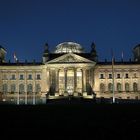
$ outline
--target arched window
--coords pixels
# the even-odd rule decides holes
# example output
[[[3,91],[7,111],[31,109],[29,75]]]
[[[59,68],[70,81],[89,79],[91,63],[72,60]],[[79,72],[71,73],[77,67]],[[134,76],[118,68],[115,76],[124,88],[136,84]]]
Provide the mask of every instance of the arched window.
[[[8,91],[8,85],[7,84],[3,84],[2,89],[2,91],[5,95]]]
[[[121,84],[122,83],[117,83],[117,91],[120,92],[122,91]]]
[[[129,92],[129,83],[125,83],[125,91],[128,92]]]
[[[27,87],[27,93],[32,93],[33,92],[33,88],[32,84],[28,84]]]
[[[40,84],[36,84],[36,91],[37,93],[41,92],[41,89]]]
[[[100,85],[100,93],[104,93],[105,91],[105,86],[102,82]]]
[[[15,93],[16,91],[16,86],[17,85],[13,84],[11,86],[11,93]]]
[[[24,93],[24,84],[20,84],[19,87],[19,92],[20,94]]]
[[[138,91],[138,86],[136,82],[134,82],[133,85],[133,91],[136,92]]]
[[[114,84],[110,83],[108,85],[108,90],[109,92],[113,92],[113,85]]]

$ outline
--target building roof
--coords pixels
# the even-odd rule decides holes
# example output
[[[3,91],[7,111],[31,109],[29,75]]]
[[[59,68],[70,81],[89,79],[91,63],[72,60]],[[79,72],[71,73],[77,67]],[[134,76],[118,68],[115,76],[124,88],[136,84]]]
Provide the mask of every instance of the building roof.
[[[41,62],[19,62],[15,63],[5,62],[4,63],[0,63],[0,66],[36,66],[43,65],[43,63]]]
[[[0,44],[0,49],[4,50],[4,52],[6,52],[5,48],[3,48]]]
[[[140,48],[140,44],[136,45],[133,49],[134,51],[136,48]]]
[[[0,66],[34,66],[45,65],[41,62],[20,62],[14,63],[6,62],[2,62],[4,63],[0,63]],[[140,62],[132,61],[125,61],[123,62],[121,61],[117,61],[113,64],[116,65],[138,65],[139,64],[140,66]],[[107,62],[103,61],[105,62],[97,62],[96,65],[112,65],[112,62],[110,61]],[[52,59],[50,60],[57,58],[58,56],[58,54],[52,54]],[[86,56],[87,55],[88,56],[88,54],[82,54]],[[88,57],[84,57],[85,58],[89,59],[88,58]],[[59,55],[60,57],[60,54]]]
[[[137,64],[135,65],[139,64],[140,64],[140,62],[132,61],[118,61],[114,62],[114,65],[131,65],[134,64],[132,65]],[[107,62],[97,62],[97,66],[98,64],[101,65],[112,65],[112,64],[111,60],[109,63],[109,61]]]
[[[62,43],[56,46],[55,54],[56,53],[83,53],[83,51],[84,53],[83,48],[80,44],[72,42],[65,42],[63,43]]]
[[[65,54],[66,53],[50,53],[49,56],[49,61],[59,57]],[[92,60],[91,55],[90,53],[73,53],[76,54],[82,57],[86,58],[90,60]]]

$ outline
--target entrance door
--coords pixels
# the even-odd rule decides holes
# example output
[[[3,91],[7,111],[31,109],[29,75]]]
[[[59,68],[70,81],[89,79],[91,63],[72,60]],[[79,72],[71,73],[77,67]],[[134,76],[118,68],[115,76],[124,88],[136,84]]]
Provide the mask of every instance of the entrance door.
[[[65,88],[64,90],[65,87],[65,83],[64,79],[65,81],[64,75],[64,71],[61,70],[59,73],[59,94],[61,95],[65,94],[64,93]]]
[[[74,91],[74,71],[72,70],[68,70],[67,75],[67,91],[69,95],[73,95]]]

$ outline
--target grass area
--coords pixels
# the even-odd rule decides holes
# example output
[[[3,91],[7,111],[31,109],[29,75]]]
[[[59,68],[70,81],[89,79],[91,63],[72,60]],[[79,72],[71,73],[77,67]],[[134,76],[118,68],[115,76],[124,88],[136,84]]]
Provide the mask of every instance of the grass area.
[[[92,135],[95,137],[102,137],[123,136],[124,138],[129,137],[135,138],[139,136],[140,132],[140,104],[98,104],[85,102],[83,103],[58,103],[54,104],[52,103],[45,105],[38,105],[34,106],[30,105],[26,106],[22,105],[18,106],[14,105],[0,105],[1,125],[3,132],[23,133],[31,132],[35,134],[40,133],[45,130],[46,133],[51,134],[53,131],[55,137],[55,133],[58,132],[61,134],[79,135],[83,136]]]

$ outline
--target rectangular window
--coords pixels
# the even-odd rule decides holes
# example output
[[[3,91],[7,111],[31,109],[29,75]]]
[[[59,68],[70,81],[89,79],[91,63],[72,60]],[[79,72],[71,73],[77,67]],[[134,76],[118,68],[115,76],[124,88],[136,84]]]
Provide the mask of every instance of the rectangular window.
[[[16,79],[15,74],[12,74],[11,79],[11,80],[15,80]]]
[[[104,79],[104,74],[100,74],[100,79]]]
[[[24,76],[21,74],[19,79],[22,80],[24,80]]]
[[[40,74],[37,74],[37,78],[36,76],[37,80],[40,80],[41,79]]]
[[[120,74],[117,74],[117,78],[120,78]]]
[[[125,76],[125,78],[129,78],[128,75],[128,73],[126,73]]]
[[[28,76],[28,80],[32,80],[32,75],[30,73]]]
[[[112,79],[112,74],[109,74],[109,79]]]

